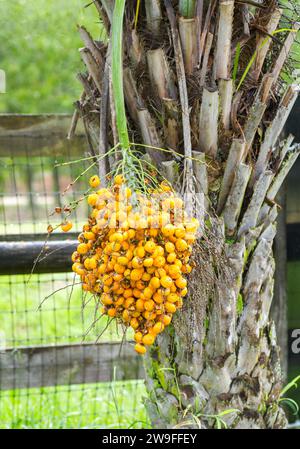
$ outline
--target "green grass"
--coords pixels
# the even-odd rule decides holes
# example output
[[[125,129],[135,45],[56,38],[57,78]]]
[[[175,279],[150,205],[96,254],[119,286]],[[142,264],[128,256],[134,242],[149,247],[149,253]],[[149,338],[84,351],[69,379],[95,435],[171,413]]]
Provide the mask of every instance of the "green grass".
[[[6,428],[28,429],[33,428],[43,429],[84,428],[150,428],[141,399],[145,392],[143,381],[128,381],[126,382],[116,382],[109,384],[96,384],[54,387],[26,390],[16,390],[0,393],[0,428]]]
[[[89,296],[83,297],[80,285],[75,285],[72,293],[73,273],[67,274],[33,275],[29,281],[29,275],[0,276],[0,302],[1,332],[2,345],[10,346],[44,344],[81,342],[88,329],[95,319],[95,301]],[[120,341],[123,336],[123,331],[114,321],[103,334],[99,341]],[[102,332],[107,323],[107,317],[102,317],[86,336],[85,341],[95,341]],[[100,311],[96,311],[96,317],[100,315]],[[132,333],[128,332],[128,338],[132,337]],[[83,300],[88,304],[82,307]],[[64,288],[67,284],[70,288]],[[41,308],[38,306],[43,302]],[[50,294],[51,296],[45,300]]]
[[[146,425],[145,411],[142,402],[142,396],[146,394],[143,382],[138,381],[118,382],[29,389],[25,390],[0,391],[0,428],[116,428],[141,427]],[[70,299],[70,289],[60,290],[45,301],[40,310],[37,309],[43,299],[53,291],[72,283],[73,274],[45,275],[33,275],[28,284],[28,275],[0,276],[0,315],[1,319],[0,336],[0,348],[32,345],[70,343],[79,343],[83,341],[83,337],[94,318],[95,307],[92,302],[82,309],[82,293],[79,286],[75,286]],[[124,332],[113,323],[101,337],[100,341],[117,341],[122,339]],[[107,318],[103,317],[86,337],[85,341],[94,342],[107,324]],[[133,336],[128,332],[128,339]]]

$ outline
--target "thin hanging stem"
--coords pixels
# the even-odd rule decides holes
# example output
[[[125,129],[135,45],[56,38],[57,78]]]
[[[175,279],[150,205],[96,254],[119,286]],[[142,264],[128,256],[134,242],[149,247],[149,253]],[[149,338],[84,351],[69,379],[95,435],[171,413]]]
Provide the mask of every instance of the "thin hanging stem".
[[[112,30],[112,85],[115,104],[117,128],[120,142],[122,149],[126,151],[129,147],[129,140],[125,108],[123,85],[123,64],[122,51],[123,29],[123,23],[125,4],[125,0],[116,0],[113,13]]]

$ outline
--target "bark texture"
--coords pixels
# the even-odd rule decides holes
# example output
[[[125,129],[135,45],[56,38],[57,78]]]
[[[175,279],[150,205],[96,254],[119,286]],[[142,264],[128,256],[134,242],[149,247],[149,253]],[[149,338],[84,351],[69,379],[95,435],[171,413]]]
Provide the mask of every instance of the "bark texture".
[[[298,155],[298,147],[290,136],[278,147],[278,139],[298,93],[297,84],[286,85],[280,77],[300,24],[288,25],[294,30],[278,33],[275,41],[271,34],[280,26],[282,11],[276,1],[254,2],[236,2],[232,0],[198,1],[145,0],[141,2],[139,16],[136,18],[136,1],[127,0],[125,7],[123,47],[124,57],[124,91],[131,142],[145,145],[149,157],[181,191],[202,195],[203,200],[197,212],[203,227],[193,254],[195,267],[189,279],[189,296],[170,327],[160,336],[145,361],[149,396],[145,402],[151,420],[155,428],[196,427],[211,428],[225,424],[232,428],[281,428],[286,426],[286,417],[279,404],[282,379],[275,327],[270,315],[273,294],[275,265],[273,251],[277,214],[276,195]],[[115,112],[111,86],[111,44],[95,42],[84,29],[80,30],[85,46],[80,54],[89,73],[79,76],[85,92],[76,106],[84,121],[92,154],[102,154],[118,142]],[[114,1],[94,0],[108,34],[113,16]],[[114,158],[107,158],[100,168],[101,175],[114,166]],[[168,148],[167,154],[152,147]]]

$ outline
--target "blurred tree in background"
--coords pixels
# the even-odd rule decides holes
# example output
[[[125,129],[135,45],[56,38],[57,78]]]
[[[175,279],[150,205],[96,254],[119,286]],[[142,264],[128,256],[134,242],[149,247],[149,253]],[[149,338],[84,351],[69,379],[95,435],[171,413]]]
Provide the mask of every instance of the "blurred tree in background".
[[[0,0],[0,39],[2,44],[0,48],[0,68],[6,71],[7,89],[6,95],[1,95],[0,112],[20,113],[69,112],[73,111],[73,103],[80,93],[82,89],[75,76],[81,66],[80,56],[77,50],[82,44],[76,28],[76,24],[86,24],[96,40],[102,30],[94,7],[85,7],[90,0]]]

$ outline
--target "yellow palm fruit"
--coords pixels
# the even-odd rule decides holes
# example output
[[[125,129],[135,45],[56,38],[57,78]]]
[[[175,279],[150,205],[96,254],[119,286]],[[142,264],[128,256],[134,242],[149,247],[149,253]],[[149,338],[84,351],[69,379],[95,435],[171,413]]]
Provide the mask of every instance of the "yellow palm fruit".
[[[123,184],[124,182],[123,176],[122,175],[118,175],[116,176],[115,176],[114,180],[114,184],[116,185],[120,185],[119,186]]]
[[[169,254],[168,254],[167,258],[167,262],[172,264],[173,263],[176,261],[176,254],[177,253],[173,252]]]
[[[133,281],[137,281],[141,279],[144,271],[143,269],[133,269],[131,272],[130,277]]]
[[[141,343],[142,341],[143,335],[142,333],[138,331],[139,332],[135,332],[134,336],[134,340],[138,343]]]
[[[160,286],[160,279],[157,277],[152,277],[150,281],[150,286],[155,289],[158,289]]]
[[[160,281],[162,286],[165,288],[170,288],[173,284],[173,282],[170,276],[163,276]]]
[[[146,299],[150,299],[153,295],[154,291],[149,287],[146,287],[143,292],[144,295]]]
[[[132,267],[136,269],[138,269],[142,267],[143,265],[143,260],[137,257],[134,257],[132,260]]]
[[[89,180],[89,183],[92,188],[97,188],[100,184],[100,178],[96,175],[92,176]]]
[[[113,303],[112,297],[108,294],[102,294],[101,298],[101,302],[105,305],[112,305]]]
[[[151,276],[148,272],[144,272],[142,277],[142,281],[147,282],[151,280]]]
[[[61,226],[61,228],[63,232],[67,232],[71,230],[73,226],[72,222],[69,221],[64,223]]]
[[[132,297],[133,295],[133,290],[129,288],[125,290],[123,296],[126,298]]]
[[[150,254],[154,252],[156,248],[156,244],[152,241],[148,241],[148,243],[147,241],[144,248],[146,249],[144,250],[150,253]]]
[[[145,346],[139,343],[137,343],[134,348],[136,352],[142,355],[146,353],[146,349]]]
[[[77,252],[80,254],[85,254],[87,253],[89,249],[88,245],[84,243],[80,243],[77,247]]]
[[[166,302],[165,305],[165,310],[169,313],[175,313],[177,309],[176,308],[175,304],[174,304],[170,302]]]
[[[144,259],[143,264],[144,266],[148,268],[152,266],[154,262],[153,258],[151,257]]]
[[[98,195],[95,193],[93,193],[89,195],[87,201],[90,206],[95,206],[97,203],[98,199]]]
[[[124,306],[127,310],[128,309],[132,306],[133,306],[135,302],[133,297],[129,297],[131,298],[126,298],[125,303],[124,301]]]
[[[122,313],[122,317],[125,322],[128,322],[130,319],[130,315],[129,311],[125,309]]]
[[[109,317],[114,317],[116,316],[116,312],[117,312],[115,308],[110,308],[107,313]]]
[[[155,302],[153,300],[149,299],[144,302],[144,306],[145,310],[150,312],[154,310]]]
[[[178,288],[183,289],[187,286],[187,283],[186,279],[181,276],[179,278],[175,280],[175,283]]]
[[[89,268],[91,269],[95,269],[97,267],[98,263],[97,259],[94,257],[93,257],[89,259]]]
[[[156,292],[155,294],[154,292],[153,299],[157,304],[160,304],[164,302],[164,298],[162,294],[158,292]]]
[[[139,320],[138,322],[137,318],[133,318],[130,320],[130,324],[133,329],[137,329],[139,326]]]
[[[167,297],[167,301],[172,303],[176,303],[179,299],[179,296],[175,293],[170,293]]]
[[[175,244],[177,250],[181,252],[185,251],[188,247],[188,245],[186,241],[180,238],[180,239],[177,240]]]
[[[147,333],[147,334],[143,336],[142,340],[143,344],[147,345],[151,345],[153,344],[155,340],[155,336],[149,333]]]
[[[162,332],[163,332],[163,331],[165,327],[163,323],[162,322],[158,322],[153,326],[152,331],[151,333],[158,334]]]
[[[135,307],[138,312],[143,312],[145,309],[144,305],[144,301],[141,299],[137,299],[136,304],[135,302]]]
[[[173,318],[169,315],[162,315],[160,318],[160,319],[165,326],[168,326],[170,323],[172,319]]]

